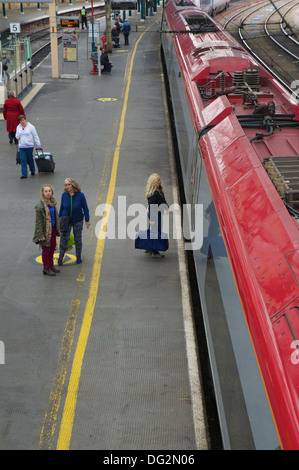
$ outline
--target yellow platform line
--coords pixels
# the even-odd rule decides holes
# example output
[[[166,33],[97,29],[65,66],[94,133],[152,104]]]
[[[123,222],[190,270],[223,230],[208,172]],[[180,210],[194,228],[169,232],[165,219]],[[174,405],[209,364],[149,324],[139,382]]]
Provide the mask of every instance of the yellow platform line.
[[[77,291],[72,301],[61,344],[56,374],[54,378],[49,400],[48,410],[45,415],[38,446],[38,450],[50,450],[52,447],[52,441],[56,429],[57,419],[61,401],[62,393],[64,385],[73,342],[78,314],[81,301],[83,283],[85,280],[85,264],[83,263],[80,271],[77,277]],[[111,156],[108,152],[105,158],[104,166],[98,189],[97,202],[100,203],[105,190],[110,171]],[[86,253],[89,251],[93,238],[93,231],[92,229],[85,249]]]
[[[24,109],[37,94],[45,84],[46,83],[35,83],[33,87],[27,95],[25,96],[23,100],[20,100],[22,105]],[[4,120],[3,113],[0,113],[0,120]]]
[[[112,204],[115,190],[120,148],[124,132],[124,127],[128,101],[129,92],[131,83],[132,69],[137,47],[144,34],[153,25],[150,25],[139,37],[134,47],[127,76],[127,83],[124,98],[124,103],[121,116],[119,130],[114,155],[105,209],[107,215],[102,220],[96,248],[89,290],[89,294],[85,309],[81,328],[75,353],[70,376],[66,399],[63,412],[59,434],[57,445],[57,450],[69,450],[75,414],[75,411],[82,366],[87,343],[92,322],[99,284],[105,241],[105,233],[109,216],[111,204]]]
[[[32,102],[32,100],[43,87],[46,84],[41,82],[42,83],[35,83],[32,89],[24,98],[21,102],[24,108],[28,105],[31,100]]]

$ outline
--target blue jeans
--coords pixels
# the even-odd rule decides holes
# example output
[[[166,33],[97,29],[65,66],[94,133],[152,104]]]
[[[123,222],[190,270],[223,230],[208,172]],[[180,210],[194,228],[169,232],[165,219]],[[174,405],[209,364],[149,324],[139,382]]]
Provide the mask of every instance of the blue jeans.
[[[28,163],[31,173],[35,173],[35,167],[33,159],[33,148],[29,147],[31,148],[19,148],[21,164],[21,170],[22,176],[27,177],[27,163]]]

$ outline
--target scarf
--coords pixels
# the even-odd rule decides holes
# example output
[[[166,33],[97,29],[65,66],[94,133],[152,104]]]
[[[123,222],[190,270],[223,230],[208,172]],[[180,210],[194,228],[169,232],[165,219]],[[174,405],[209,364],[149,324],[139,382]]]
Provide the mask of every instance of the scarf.
[[[57,204],[56,200],[52,197],[51,200],[47,200],[43,198],[41,200],[45,210],[46,220],[46,235],[45,233],[47,243],[50,243],[51,236],[52,230],[51,218],[50,214],[49,207],[55,207],[55,214],[56,226],[59,232],[59,221],[58,219],[56,206]]]

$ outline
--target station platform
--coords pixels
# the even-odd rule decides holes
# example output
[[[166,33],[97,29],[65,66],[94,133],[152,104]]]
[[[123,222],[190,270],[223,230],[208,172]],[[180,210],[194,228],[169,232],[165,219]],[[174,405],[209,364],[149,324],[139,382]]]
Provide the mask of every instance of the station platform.
[[[206,434],[204,406],[200,390],[200,382],[183,241],[170,239],[170,247],[164,259],[154,259],[144,252],[134,249],[134,241],[123,230],[136,216],[129,211],[135,203],[146,207],[145,186],[150,173],[158,172],[162,178],[168,204],[179,202],[161,68],[159,26],[162,11],[160,6],[157,15],[148,18],[142,24],[136,12],[130,19],[131,25],[138,22],[139,28],[132,28],[128,47],[123,44],[110,55],[113,66],[112,73],[99,76],[90,74],[93,66],[86,53],[86,44],[82,35],[79,42],[79,79],[52,79],[51,74],[51,60],[49,56],[35,69],[33,80],[39,91],[24,103],[27,120],[36,126],[44,151],[52,153],[56,164],[55,173],[37,173],[21,181],[20,167],[15,164],[16,145],[8,143],[5,121],[1,120],[1,169],[0,178],[2,235],[0,273],[0,343],[5,353],[0,368],[0,450],[73,450],[158,451],[196,454],[196,450],[209,449],[209,440]],[[72,177],[78,182],[87,200],[91,217],[91,227],[83,230],[83,263],[77,266],[73,250],[69,252],[59,274],[53,277],[42,275],[41,251],[32,241],[35,222],[34,207],[39,199],[41,186],[45,183],[53,185],[59,207],[66,177]],[[105,212],[115,224],[115,236],[101,240],[97,235]],[[59,46],[59,60],[62,65],[62,50]],[[174,218],[170,212],[170,226]]]
[[[49,3],[43,3],[26,5],[26,3],[23,3],[23,11],[21,14],[20,3],[17,7],[9,8],[8,4],[6,4],[6,17],[3,16],[3,11],[0,17],[0,33],[10,28],[10,23],[20,23],[21,25],[25,23],[30,23],[34,20],[40,20],[49,17]],[[85,6],[88,19],[90,19],[91,13],[91,2],[72,0],[72,2],[56,3],[56,10],[59,15],[67,15],[70,11],[74,11],[78,10],[78,17],[82,7]],[[93,4],[93,8],[104,5],[104,1],[95,1]]]

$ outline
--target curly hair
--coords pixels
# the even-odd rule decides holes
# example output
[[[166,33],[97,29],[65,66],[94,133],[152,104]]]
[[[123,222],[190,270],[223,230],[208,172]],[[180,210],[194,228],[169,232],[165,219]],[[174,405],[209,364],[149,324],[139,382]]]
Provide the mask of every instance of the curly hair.
[[[80,192],[81,190],[80,186],[79,185],[75,179],[67,177],[69,178],[65,178],[65,181],[68,181],[72,186],[75,193]],[[67,190],[68,189],[64,188],[64,192],[67,192]]]
[[[156,173],[154,173],[149,176],[146,186],[145,196],[147,200],[151,196],[151,194],[152,196],[157,189],[160,193],[162,191],[163,193],[163,186],[159,184],[159,182],[160,176]]]

